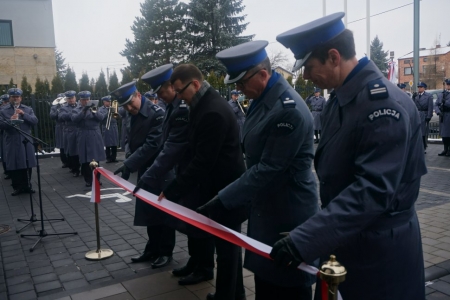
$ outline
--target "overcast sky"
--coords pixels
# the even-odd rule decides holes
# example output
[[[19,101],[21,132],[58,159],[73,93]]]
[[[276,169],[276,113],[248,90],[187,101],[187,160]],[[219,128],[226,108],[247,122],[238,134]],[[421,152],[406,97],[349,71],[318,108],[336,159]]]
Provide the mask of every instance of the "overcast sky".
[[[124,50],[125,38],[134,39],[130,28],[136,16],[140,16],[140,3],[145,0],[53,0],[53,9],[56,43],[57,48],[62,51],[67,63],[75,69],[78,78],[86,71],[90,77],[97,78],[102,68],[106,75],[106,69],[116,70],[120,78],[120,69],[127,65],[127,60],[118,53]],[[276,36],[285,31],[323,16],[323,0],[244,0],[246,20],[249,24],[244,34],[255,34],[255,39],[269,41],[268,51],[276,52],[280,50],[286,51],[293,64],[294,60],[292,53],[276,42]],[[371,0],[370,10],[371,18],[370,41],[377,35],[384,45],[383,50],[395,51],[395,59],[413,51],[413,0]],[[448,16],[449,0],[421,0],[420,5],[420,47],[431,48],[437,39],[443,47],[450,41],[450,34]],[[366,54],[366,20],[352,22],[366,17],[366,0],[347,0],[347,12],[348,28],[354,32],[358,59]],[[344,0],[326,0],[326,14],[344,11]]]

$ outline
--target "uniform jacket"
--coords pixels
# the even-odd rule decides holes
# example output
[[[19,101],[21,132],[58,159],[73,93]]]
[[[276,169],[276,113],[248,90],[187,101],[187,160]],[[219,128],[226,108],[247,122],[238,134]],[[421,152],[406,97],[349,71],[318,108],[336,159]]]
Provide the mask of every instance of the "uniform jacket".
[[[245,120],[245,114],[242,109],[243,109],[239,102],[237,101],[233,101],[232,99],[228,101],[229,104],[233,110],[235,114],[239,128],[240,139],[241,137],[242,139],[242,130]]]
[[[420,232],[414,206],[419,190],[421,176],[426,173],[421,134],[419,113],[408,96],[385,78],[373,62],[363,59],[355,69],[359,70],[355,76],[349,77],[341,87],[335,89],[335,95],[327,103],[323,112],[324,120],[321,139],[316,151],[315,166],[320,185],[320,197],[323,209],[289,233],[304,260],[309,263],[319,257],[328,258],[330,254],[335,254],[338,260],[348,271],[345,282],[338,286],[343,299],[424,299],[423,263]]]
[[[127,122],[126,126],[129,139],[127,142],[127,151],[132,154],[123,162],[132,172],[138,171],[138,181],[148,167],[152,164],[158,153],[161,145],[162,125],[164,118],[164,111],[158,106],[152,103],[144,97],[139,113],[135,117],[127,113]],[[162,213],[155,208],[139,199],[136,199],[134,223],[135,226],[150,226],[162,223]],[[150,192],[157,194],[161,191],[161,186],[156,189],[151,189]],[[163,183],[166,178],[160,178]]]
[[[111,117],[110,125],[109,129],[106,129],[106,125],[109,109],[108,107],[102,106],[99,110],[104,115],[104,119],[103,119],[101,124],[103,141],[105,147],[109,147],[118,146],[119,142],[118,127],[118,122],[116,118]]]
[[[94,160],[98,162],[103,161],[106,159],[103,142],[99,125],[102,120],[103,120],[104,116],[103,112],[99,110],[93,114],[89,108],[85,113],[82,106],[79,106],[72,110],[72,121],[76,124],[78,129],[77,134],[77,139],[79,160],[81,164],[90,162]]]
[[[50,113],[50,117],[51,119],[56,121],[55,130],[55,144],[56,148],[60,149],[64,149],[63,142],[63,135],[64,121],[60,120],[59,120],[58,116],[61,109],[61,105],[53,105],[51,108]]]
[[[72,110],[78,106],[76,104],[70,105],[67,103],[62,106],[58,115],[58,120],[62,121],[64,122],[63,131],[63,148],[68,156],[74,156],[78,155],[77,136],[77,128],[76,123],[72,121]]]
[[[422,136],[426,136],[428,134],[427,129],[426,119],[431,119],[433,115],[433,99],[432,95],[425,91],[422,95],[417,94],[416,96],[413,96],[413,100],[416,105],[417,109],[419,112],[421,123]]]
[[[441,121],[442,118],[442,122],[440,122],[440,128],[439,135],[442,137],[450,137],[450,91],[446,90],[444,94],[440,93],[436,102],[435,107],[435,111],[437,115],[439,115]],[[444,103],[444,105],[441,104]]]
[[[3,147],[4,160],[6,163],[7,170],[27,169],[26,160],[28,157],[28,167],[32,168],[36,166],[35,151],[31,139],[23,136],[16,130],[0,122],[0,128],[4,130]],[[34,113],[32,108],[22,104],[20,104],[19,109],[24,110],[24,116],[19,115],[19,118],[24,120],[24,122],[18,126],[24,132],[31,134],[31,128],[38,123],[38,120]],[[10,120],[12,115],[15,113],[15,109],[13,105],[9,105],[0,110],[0,117],[4,120]],[[25,153],[25,148],[22,142],[26,138],[29,142],[26,146],[26,156]]]
[[[281,75],[262,98],[253,101],[252,106],[256,104],[247,115],[243,130],[243,146],[246,157],[247,171],[237,180],[219,192],[219,197],[227,208],[236,207],[247,201],[251,201],[251,207],[247,234],[254,239],[271,246],[282,237],[279,233],[290,231],[313,215],[318,209],[318,203],[315,179],[312,172],[312,161],[314,156],[313,141],[313,123],[311,113],[302,99]],[[265,280],[280,286],[311,286],[316,278],[301,271],[277,268],[273,262],[246,250],[244,266]],[[290,101],[285,103],[286,97]]]
[[[322,111],[324,107],[326,102],[325,98],[321,96],[317,97],[313,95],[306,99],[306,104],[310,105],[312,114],[314,121],[314,130],[321,130],[322,128],[321,123],[321,119]]]
[[[189,147],[180,166],[180,171],[175,179],[164,192],[169,200],[176,200],[192,193],[198,193],[198,197],[192,198],[181,204],[189,208],[194,209],[202,205],[213,198],[220,190],[240,176],[245,170],[242,153],[240,147],[238,126],[233,111],[229,105],[214,88],[209,87],[194,107],[190,106],[188,137]]]
[[[123,107],[119,107],[119,114],[121,117],[121,129],[120,142],[120,146],[122,150],[125,150],[126,146],[125,147],[127,136],[127,127],[126,129],[127,119],[128,115],[126,111]]]

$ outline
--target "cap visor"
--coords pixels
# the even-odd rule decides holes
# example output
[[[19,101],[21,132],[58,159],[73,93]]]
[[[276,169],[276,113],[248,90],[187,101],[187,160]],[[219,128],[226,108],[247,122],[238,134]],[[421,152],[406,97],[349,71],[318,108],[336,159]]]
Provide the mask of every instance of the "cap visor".
[[[307,53],[309,54],[306,54],[303,58],[296,61],[292,69],[292,72],[298,71],[304,64],[307,61],[311,54],[311,52]]]
[[[227,84],[232,84],[238,81],[243,78],[248,71],[247,69],[238,75],[233,77],[231,77],[228,73],[224,80],[224,83]]]
[[[133,92],[131,96],[130,94],[130,96],[125,102],[121,103],[118,104],[119,107],[123,106],[131,101],[132,98],[134,94]]]

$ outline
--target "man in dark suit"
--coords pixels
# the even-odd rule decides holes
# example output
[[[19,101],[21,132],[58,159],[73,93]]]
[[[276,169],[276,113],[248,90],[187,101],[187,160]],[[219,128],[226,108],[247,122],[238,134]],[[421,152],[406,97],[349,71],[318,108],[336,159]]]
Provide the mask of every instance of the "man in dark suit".
[[[248,170],[237,180],[220,190],[217,196],[201,209],[210,210],[217,206],[224,206],[229,210],[251,202],[250,214],[247,235],[270,246],[280,239],[280,233],[292,230],[317,212],[318,204],[315,179],[312,170],[312,161],[314,156],[313,139],[313,120],[308,108],[300,96],[281,75],[273,71],[265,49],[268,41],[252,41],[218,52],[217,57],[227,68],[226,84],[234,84],[249,98],[254,99],[248,111],[244,125],[242,141]],[[255,285],[256,299],[312,299],[312,285],[316,278],[300,270],[288,270],[277,267],[273,262],[250,251],[246,251],[244,266],[255,274]]]
[[[175,68],[170,80],[179,98],[184,99],[190,108],[188,137],[189,147],[188,155],[182,170],[163,192],[160,196],[161,200],[164,196],[171,200],[176,200],[198,187],[198,197],[194,199],[195,203],[187,204],[192,208],[199,207],[215,195],[221,189],[239,177],[245,170],[239,139],[239,129],[232,109],[228,104],[203,78],[199,69],[192,64],[183,64]],[[214,238],[217,254],[217,267],[216,294],[210,294],[207,299],[240,299],[245,298],[243,283],[240,247],[234,245],[218,238]],[[218,209],[210,213],[211,218],[228,227],[240,232],[242,223],[246,218],[246,210],[240,209],[227,211]],[[214,276],[211,269],[210,274],[199,274],[195,272],[189,278],[192,283],[210,279]]]
[[[136,87],[134,81],[121,86],[110,94],[117,99],[118,105],[124,108],[127,112],[127,124],[126,122],[128,140],[126,146],[127,157],[122,166],[117,169],[114,174],[122,173],[122,178],[128,180],[131,172],[137,172],[137,181],[144,174],[147,168],[152,164],[158,153],[161,145],[161,132],[164,116],[164,110],[152,103],[140,94]],[[167,229],[161,224],[160,217],[161,212],[157,209],[137,198],[136,200],[134,226],[146,226],[149,239],[142,255],[131,258],[132,262],[140,262],[149,261],[153,263],[161,256],[171,256],[172,249],[168,250],[170,254],[164,253],[160,253],[160,248],[168,248],[174,243],[169,240],[169,247],[162,247],[161,243],[167,242],[162,239],[160,233]],[[155,194],[160,194],[161,188],[157,186],[157,189],[149,191]],[[163,182],[165,178],[160,178]]]
[[[428,138],[428,129],[429,123],[433,115],[433,97],[430,93],[426,92],[427,84],[423,82],[419,82],[417,86],[418,88],[418,92],[413,94],[412,98],[416,106],[420,116],[421,120],[422,140],[424,149],[424,153],[426,153],[427,144]]]

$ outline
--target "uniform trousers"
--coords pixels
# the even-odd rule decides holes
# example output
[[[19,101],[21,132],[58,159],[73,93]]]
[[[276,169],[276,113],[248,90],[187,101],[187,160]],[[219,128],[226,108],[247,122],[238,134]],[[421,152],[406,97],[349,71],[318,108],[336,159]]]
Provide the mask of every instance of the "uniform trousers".
[[[105,153],[107,161],[112,161],[112,162],[116,161],[117,153],[117,146],[113,146],[109,147],[106,147],[105,149]]]
[[[444,152],[448,152],[450,149],[450,137],[442,137],[442,139],[444,147]]]
[[[8,173],[6,166],[6,162],[2,161],[3,170],[3,174],[7,175]]]
[[[93,172],[90,166],[90,162],[86,162],[81,164],[81,174],[84,178],[85,182],[90,184],[91,182],[92,184],[93,176]],[[100,163],[98,161],[98,167],[100,167]]]
[[[271,283],[260,278],[260,277],[256,275],[254,276],[255,286],[255,300],[266,300],[281,299],[304,300],[312,300],[312,286],[304,287],[288,287],[278,286]]]
[[[32,170],[31,168],[25,169],[27,168],[23,169],[13,170],[8,171],[11,177],[12,182],[12,186],[14,190],[24,190],[31,189],[31,181],[29,185],[28,181],[28,178],[31,178]]]
[[[149,253],[153,256],[172,256],[173,250],[175,246],[176,238],[174,229],[168,226],[164,225],[157,225],[153,226],[147,226],[148,241],[145,248],[144,253]]]
[[[72,156],[68,155],[68,165],[72,173],[77,174],[81,173],[80,172],[80,168],[79,157],[78,155],[74,156]]]
[[[64,165],[68,165],[68,159],[66,154],[65,153],[64,149],[61,148],[60,151],[60,159],[63,164]]]
[[[188,264],[188,266],[194,266],[194,273],[203,275],[207,277],[213,277],[214,261],[214,237],[199,238],[192,236],[188,235],[188,250],[190,257]]]

